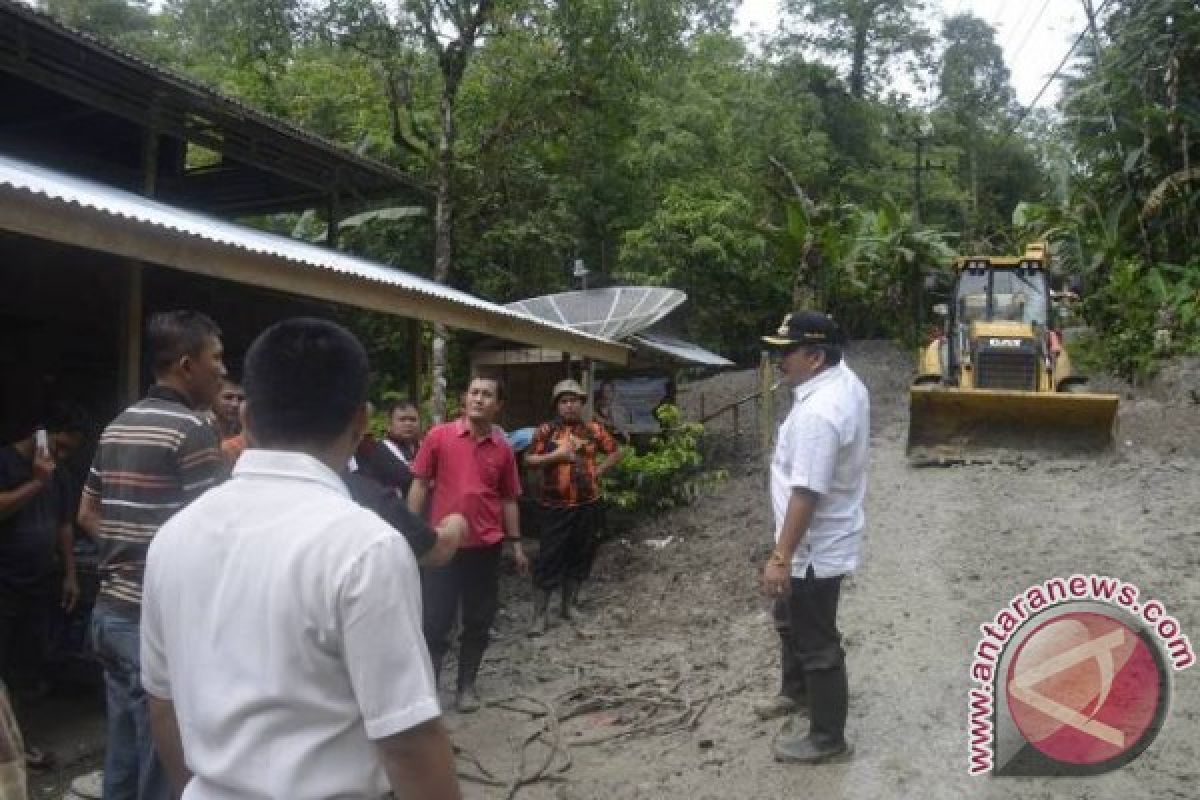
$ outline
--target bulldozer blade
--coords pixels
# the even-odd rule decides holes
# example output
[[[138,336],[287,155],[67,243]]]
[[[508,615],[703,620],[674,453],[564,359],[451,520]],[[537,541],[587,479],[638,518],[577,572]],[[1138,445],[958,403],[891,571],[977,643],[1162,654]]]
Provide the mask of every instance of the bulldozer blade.
[[[938,464],[1017,458],[1036,453],[1056,455],[1103,451],[1111,447],[1118,403],[1117,395],[1100,394],[1032,392],[982,389],[960,389],[938,386],[915,386],[910,389],[910,419],[907,451],[910,459],[917,463]]]

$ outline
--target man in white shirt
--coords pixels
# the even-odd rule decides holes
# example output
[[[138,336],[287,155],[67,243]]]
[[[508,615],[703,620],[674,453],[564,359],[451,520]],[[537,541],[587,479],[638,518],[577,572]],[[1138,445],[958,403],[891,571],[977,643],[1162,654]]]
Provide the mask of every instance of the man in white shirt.
[[[245,359],[243,419],[253,444],[238,461],[230,481],[204,494],[160,529],[149,551],[141,629],[141,668],[155,742],[175,792],[188,800],[270,798],[291,800],[383,797],[390,790],[402,798],[456,800],[460,797],[449,740],[441,722],[432,672],[421,634],[420,584],[415,559],[405,539],[373,513],[355,504],[338,476],[366,427],[367,358],[361,344],[344,329],[323,320],[293,319],[273,325],[254,342]]]
[[[844,735],[849,700],[844,655],[837,626],[837,609],[842,578],[857,567],[861,550],[869,434],[869,397],[861,381],[842,361],[843,334],[831,317],[817,312],[797,312],[786,316],[775,334],[762,339],[779,350],[781,381],[793,390],[793,405],[780,430],[771,466],[770,489],[775,521],[776,546],[763,570],[762,583],[767,594],[777,600],[786,598],[794,654],[805,676],[810,718],[809,733],[782,735],[774,745],[775,760],[799,763],[817,763],[848,755],[851,749]]]

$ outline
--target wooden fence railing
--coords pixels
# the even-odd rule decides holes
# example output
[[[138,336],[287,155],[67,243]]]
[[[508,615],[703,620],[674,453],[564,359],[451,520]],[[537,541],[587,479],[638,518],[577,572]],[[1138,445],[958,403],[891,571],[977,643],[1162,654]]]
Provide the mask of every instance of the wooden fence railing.
[[[755,400],[756,419],[760,450],[766,462],[770,461],[775,427],[774,391],[776,387],[774,379],[774,370],[765,351],[761,357],[758,372],[758,389],[754,392],[724,405],[710,413],[706,413],[702,407],[699,422],[703,424],[727,414],[731,415],[735,450],[740,442],[742,406]]]

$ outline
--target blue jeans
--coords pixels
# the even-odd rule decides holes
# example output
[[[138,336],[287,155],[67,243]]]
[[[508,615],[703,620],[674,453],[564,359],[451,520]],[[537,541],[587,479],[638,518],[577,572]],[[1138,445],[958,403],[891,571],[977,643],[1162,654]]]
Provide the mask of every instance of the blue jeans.
[[[105,607],[102,600],[93,611],[91,627],[95,651],[104,669],[107,707],[106,731],[107,739],[103,785],[104,800],[168,800],[170,796],[165,773],[155,752],[149,724],[147,697],[140,683],[139,626],[137,619]]]

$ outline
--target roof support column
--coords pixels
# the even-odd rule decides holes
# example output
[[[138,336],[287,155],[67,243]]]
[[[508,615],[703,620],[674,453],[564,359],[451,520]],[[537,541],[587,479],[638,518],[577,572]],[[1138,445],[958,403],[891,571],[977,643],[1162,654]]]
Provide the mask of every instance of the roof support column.
[[[327,216],[328,220],[327,227],[326,243],[329,248],[334,250],[338,249],[340,233],[339,224],[341,214],[340,199],[338,192],[335,188],[330,195],[327,210]]]
[[[421,406],[421,385],[424,362],[423,352],[423,339],[421,321],[411,317],[408,321],[408,332],[410,356],[408,388],[409,399],[419,410]]]
[[[581,383],[585,394],[585,398],[583,408],[583,415],[586,420],[591,420],[594,412],[593,405],[595,373],[595,362],[589,357],[585,357],[582,362]]]
[[[118,393],[125,406],[131,404],[141,397],[141,379],[143,320],[145,315],[143,263],[131,259],[126,265],[124,289],[122,293],[120,311],[121,316],[118,369]],[[145,130],[142,148],[142,193],[148,197],[154,197],[157,189],[157,181],[160,138],[156,127],[152,126]]]

